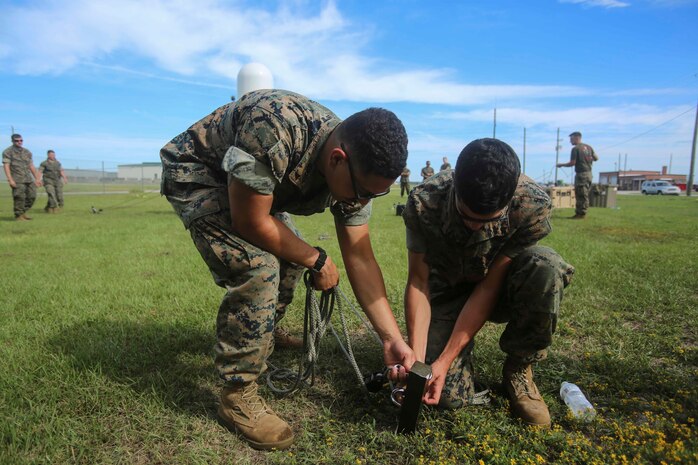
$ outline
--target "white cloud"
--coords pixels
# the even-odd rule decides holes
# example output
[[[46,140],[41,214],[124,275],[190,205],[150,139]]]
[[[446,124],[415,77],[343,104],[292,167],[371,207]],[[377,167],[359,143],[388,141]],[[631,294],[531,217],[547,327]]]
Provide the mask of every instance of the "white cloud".
[[[623,105],[611,107],[588,107],[546,110],[534,110],[526,108],[497,108],[497,119],[499,124],[509,124],[520,127],[544,126],[549,127],[576,127],[584,125],[615,126],[655,126],[663,123],[675,117],[687,109],[687,107],[664,107],[660,108],[647,105]],[[464,112],[442,112],[433,114],[434,118],[461,120],[477,122],[491,122],[493,117],[492,109],[478,109]]]
[[[621,8],[630,6],[630,3],[617,0],[559,0],[560,3],[565,3],[578,4],[589,7],[617,8]]]
[[[331,1],[317,10],[314,3],[296,2],[268,11],[237,3],[229,4],[218,0],[186,1],[142,0],[102,1],[77,0],[72,2],[51,0],[38,7],[11,6],[0,18],[0,67],[21,74],[59,74],[76,67],[88,64],[112,66],[125,55],[134,60],[144,60],[160,69],[166,78],[196,81],[234,80],[241,64],[252,61],[264,62],[277,77],[276,85],[321,99],[390,102],[400,101],[445,104],[476,104],[496,100],[546,98],[588,95],[588,90],[573,86],[537,85],[471,85],[459,83],[448,69],[409,68],[395,69],[378,59],[366,56],[361,50],[371,37],[370,29],[359,24],[350,24]]]

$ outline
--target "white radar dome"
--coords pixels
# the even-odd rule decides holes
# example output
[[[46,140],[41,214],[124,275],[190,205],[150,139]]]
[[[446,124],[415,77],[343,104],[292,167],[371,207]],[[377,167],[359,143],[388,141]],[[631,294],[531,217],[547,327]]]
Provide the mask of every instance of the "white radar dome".
[[[273,77],[270,70],[265,65],[258,63],[250,63],[243,66],[240,70],[237,76],[237,99],[239,99],[245,94],[252,91],[262,89],[270,89],[274,88],[273,81]]]

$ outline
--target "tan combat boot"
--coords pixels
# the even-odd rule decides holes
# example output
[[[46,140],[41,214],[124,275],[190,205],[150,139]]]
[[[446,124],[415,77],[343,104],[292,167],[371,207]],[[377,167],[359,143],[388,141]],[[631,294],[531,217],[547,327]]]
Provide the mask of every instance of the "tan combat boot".
[[[292,335],[289,331],[282,327],[276,326],[274,329],[273,334],[275,346],[277,348],[291,348],[298,349],[303,347],[303,340],[299,338]]]
[[[237,431],[253,448],[262,450],[273,449],[284,449],[290,447],[294,440],[294,435],[288,424],[274,413],[257,391],[259,385],[255,382],[245,384],[224,387],[221,394],[221,399],[218,411],[219,416],[226,426]]]
[[[551,423],[549,411],[533,380],[531,364],[519,362],[508,357],[503,368],[503,383],[510,400],[511,407],[515,416],[521,418],[527,425],[548,427]]]
[[[24,215],[20,215],[15,217],[15,221],[26,221],[28,220]]]

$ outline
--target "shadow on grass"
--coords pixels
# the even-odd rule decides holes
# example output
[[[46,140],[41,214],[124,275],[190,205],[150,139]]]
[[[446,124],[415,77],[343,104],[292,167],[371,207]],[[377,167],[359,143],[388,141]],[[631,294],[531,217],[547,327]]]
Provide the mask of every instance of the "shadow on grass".
[[[68,357],[77,369],[100,373],[117,383],[124,384],[138,392],[156,394],[168,405],[188,413],[201,415],[203,409],[209,417],[215,417],[216,396],[208,385],[215,376],[210,354],[214,341],[214,332],[183,325],[148,322],[119,321],[104,319],[97,319],[80,322],[65,328],[50,340],[51,349]]]
[[[137,392],[158,395],[164,404],[188,414],[199,416],[203,414],[215,420],[220,385],[212,358],[212,348],[215,343],[214,331],[183,324],[152,322],[119,321],[106,319],[93,319],[68,326],[50,340],[51,349],[67,357],[78,370],[100,373],[116,383],[123,384]],[[347,422],[361,422],[372,416],[380,428],[393,429],[397,410],[388,402],[388,389],[376,394],[369,394],[358,385],[358,379],[338,347],[333,337],[328,334],[323,340],[319,361],[316,370],[316,381],[314,387],[303,386],[300,391],[290,395],[288,399],[330,410],[334,419]],[[368,373],[382,366],[380,349],[374,341],[358,339],[353,341],[359,366]],[[275,365],[295,369],[302,352],[298,350],[276,350],[269,360]],[[274,397],[266,387],[266,377],[261,392],[274,405]]]

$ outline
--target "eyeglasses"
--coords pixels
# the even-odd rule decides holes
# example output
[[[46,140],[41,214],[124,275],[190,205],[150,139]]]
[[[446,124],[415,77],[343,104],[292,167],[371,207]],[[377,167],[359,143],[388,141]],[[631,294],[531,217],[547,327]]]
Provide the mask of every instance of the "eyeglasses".
[[[369,200],[387,195],[390,191],[389,187],[385,192],[377,193],[372,193],[360,194],[357,185],[354,174],[350,156],[342,142],[340,146],[344,152],[347,156],[347,164],[348,162],[350,176],[355,195],[354,201],[359,200]]]
[[[13,139],[13,142],[23,142],[23,139]]]
[[[460,201],[456,196],[456,209],[459,215],[465,220],[469,222],[481,224],[494,223],[501,221],[507,217],[508,211],[508,205],[502,210],[500,215],[494,218],[487,219],[475,218],[468,215],[461,210],[460,205]]]

